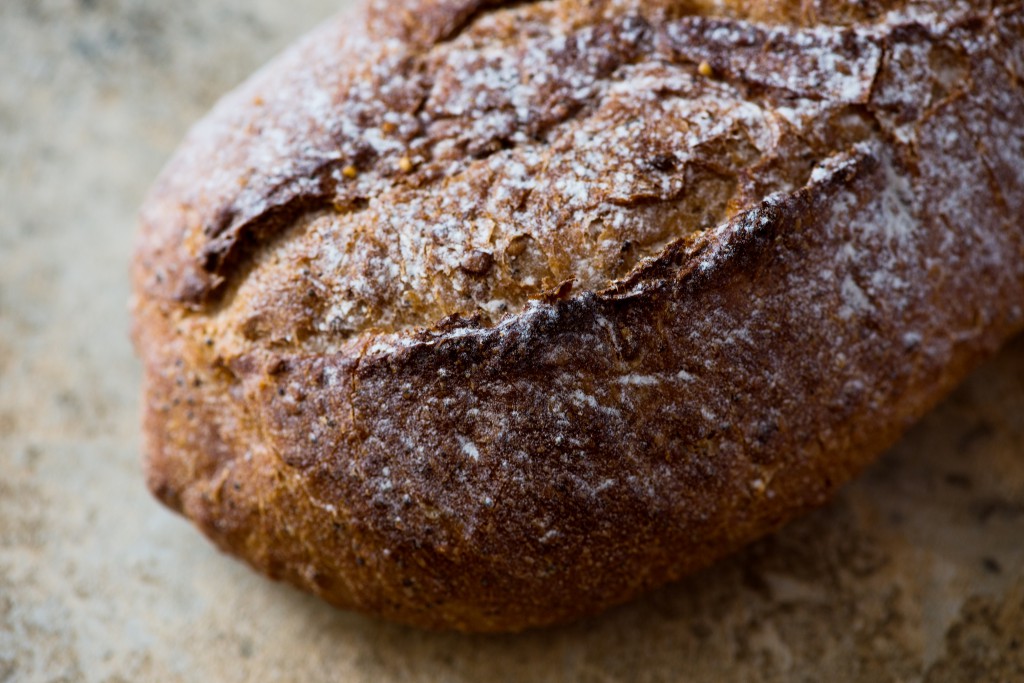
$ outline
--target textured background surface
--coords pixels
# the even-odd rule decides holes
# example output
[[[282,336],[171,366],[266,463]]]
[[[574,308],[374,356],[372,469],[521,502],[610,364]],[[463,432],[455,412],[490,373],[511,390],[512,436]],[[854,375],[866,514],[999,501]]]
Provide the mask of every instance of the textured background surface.
[[[259,577],[213,549],[195,531],[152,501],[141,482],[136,402],[139,372],[127,340],[127,269],[136,205],[186,128],[228,88],[339,5],[332,0],[1,0],[0,5],[0,681],[291,681],[721,681],[1024,681],[1024,339],[1017,339],[830,506],[704,573],[593,620],[570,627],[513,637],[477,638],[419,633],[340,612]]]

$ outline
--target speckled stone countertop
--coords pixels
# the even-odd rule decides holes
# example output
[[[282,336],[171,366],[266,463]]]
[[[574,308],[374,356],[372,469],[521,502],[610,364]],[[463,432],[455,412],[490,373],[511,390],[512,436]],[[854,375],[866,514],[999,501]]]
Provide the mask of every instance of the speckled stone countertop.
[[[1024,681],[1024,337],[1007,347],[831,505],[704,573],[600,617],[568,627],[512,637],[470,637],[421,633],[334,610],[286,587],[268,582],[213,549],[195,530],[159,506],[144,489],[139,467],[138,390],[140,372],[128,342],[128,267],[135,212],[148,185],[187,128],[223,92],[339,5],[328,0],[4,0],[0,5],[0,681],[724,681]]]

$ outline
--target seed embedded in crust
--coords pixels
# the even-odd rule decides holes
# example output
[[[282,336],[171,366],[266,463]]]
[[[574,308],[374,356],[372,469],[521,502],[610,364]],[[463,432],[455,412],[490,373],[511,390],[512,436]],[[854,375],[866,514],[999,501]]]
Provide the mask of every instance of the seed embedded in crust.
[[[714,75],[714,71],[710,64],[706,61],[702,61],[698,67],[698,72],[701,76],[709,78]]]
[[[492,254],[486,251],[474,249],[463,257],[460,264],[460,268],[467,273],[475,275],[483,275],[487,273],[493,265],[494,261]]]

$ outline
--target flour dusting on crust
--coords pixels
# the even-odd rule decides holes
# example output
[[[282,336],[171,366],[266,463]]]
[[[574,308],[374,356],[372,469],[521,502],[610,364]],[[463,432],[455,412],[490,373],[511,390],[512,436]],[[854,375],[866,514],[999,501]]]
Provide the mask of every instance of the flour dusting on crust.
[[[860,2],[631,1],[491,3],[481,0],[404,0],[372,3],[363,15],[326,25],[222,103],[192,134],[145,206],[136,267],[136,343],[145,365],[149,486],[223,547],[259,568],[346,607],[425,626],[494,631],[554,623],[607,607],[706,564],[827,499],[1006,338],[1024,327],[1024,172],[1024,11],[1019,3],[868,0]]]

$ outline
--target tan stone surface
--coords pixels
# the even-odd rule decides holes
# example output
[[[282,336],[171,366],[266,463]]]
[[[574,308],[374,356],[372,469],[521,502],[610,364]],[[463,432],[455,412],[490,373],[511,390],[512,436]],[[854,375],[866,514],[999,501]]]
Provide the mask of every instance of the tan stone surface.
[[[159,507],[145,491],[139,471],[137,387],[140,373],[127,340],[127,268],[136,205],[184,131],[222,92],[338,5],[327,0],[179,0],[3,0],[0,4],[0,681],[457,681],[1005,681],[1024,680],[1024,339],[1019,339],[978,373],[832,505],[708,571],[604,616],[566,628],[497,639],[425,634],[346,614],[262,578],[217,552],[185,523]]]

